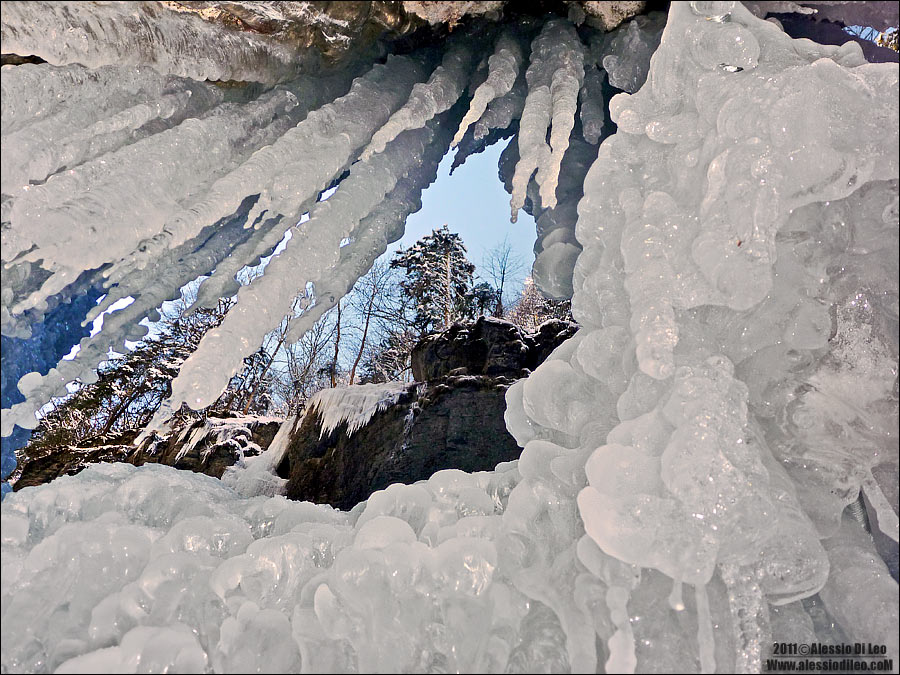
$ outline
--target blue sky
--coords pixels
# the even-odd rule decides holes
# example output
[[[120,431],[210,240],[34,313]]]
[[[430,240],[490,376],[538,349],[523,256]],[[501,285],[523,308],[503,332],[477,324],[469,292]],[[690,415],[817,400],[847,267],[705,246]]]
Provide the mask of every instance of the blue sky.
[[[441,162],[437,180],[422,194],[422,209],[408,218],[405,236],[384,254],[388,257],[401,246],[406,247],[446,222],[451,232],[459,233],[468,250],[468,258],[480,271],[484,253],[503,241],[507,235],[515,253],[525,262],[516,282],[520,282],[529,274],[534,259],[535,223],[531,216],[521,210],[516,224],[510,223],[510,195],[506,193],[498,176],[498,159],[509,140],[503,140],[490,147],[482,153],[470,156],[463,166],[457,168],[451,177],[449,171],[455,153],[448,153]]]

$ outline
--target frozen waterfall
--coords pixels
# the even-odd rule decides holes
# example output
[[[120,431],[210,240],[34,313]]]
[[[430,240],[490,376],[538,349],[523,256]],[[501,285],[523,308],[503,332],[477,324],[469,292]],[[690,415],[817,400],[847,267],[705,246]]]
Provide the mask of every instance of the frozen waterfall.
[[[493,132],[515,135],[499,167],[515,213],[526,207],[539,223],[534,278],[549,295],[570,298],[580,331],[507,393],[506,425],[523,449],[520,459],[477,474],[447,469],[413,485],[393,484],[347,512],[272,495],[271,475],[287,440],[285,428],[252,468],[230,470],[226,481],[156,465],[104,464],[8,495],[2,501],[2,672],[763,672],[773,643],[881,644],[898,672],[898,315],[900,124],[897,63],[867,63],[855,41],[836,47],[795,39],[737,2],[675,2],[666,15],[639,16],[609,34],[559,15],[461,25],[427,44],[403,43],[402,53],[311,73],[289,44],[173,12],[163,3],[3,2],[2,52],[37,56],[48,62],[2,67],[2,327],[4,344],[34,345],[34,371],[3,360],[3,476],[11,473],[12,437],[37,425],[36,412],[73,379],[89,381],[108,350],[145,334],[137,322],[202,274],[197,307],[236,294],[237,304],[185,362],[155,425],[184,403],[197,409],[212,403],[267,333],[287,318],[294,341],[343,296],[401,233],[451,144],[475,153]],[[390,387],[351,395],[328,393],[318,401],[338,419],[360,421],[395,393]],[[293,236],[257,280],[240,287],[234,274],[272,252],[288,230]],[[135,302],[109,316],[94,338],[81,325],[129,295]],[[57,344],[81,342],[77,358],[62,361]],[[871,515],[871,534],[853,518],[854,509]]]

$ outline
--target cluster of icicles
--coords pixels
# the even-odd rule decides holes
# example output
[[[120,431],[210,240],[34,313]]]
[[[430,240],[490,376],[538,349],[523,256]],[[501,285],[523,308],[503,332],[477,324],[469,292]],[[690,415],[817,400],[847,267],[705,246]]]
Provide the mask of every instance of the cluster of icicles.
[[[28,642],[4,620],[4,664],[8,669],[94,668],[134,657],[156,638],[180,645],[178,670],[247,668],[242,643],[269,634],[281,640],[254,653],[270,669],[336,670],[595,671],[758,672],[771,642],[861,641],[884,644],[897,659],[897,587],[881,558],[897,541],[897,516],[884,492],[897,481],[897,381],[898,117],[896,64],[866,64],[857,45],[830,47],[799,41],[733,2],[673,3],[647,80],[609,36],[585,37],[565,19],[502,29],[488,59],[477,58],[484,36],[455,32],[441,52],[393,56],[347,84],[304,77],[255,95],[224,93],[173,57],[181,72],[109,64],[94,47],[90,70],[74,64],[3,69],[3,322],[5,334],[25,336],[53,300],[103,278],[108,295],[87,320],[129,294],[135,302],[105,319],[103,332],[46,375],[29,374],[18,385],[28,400],[4,412],[3,431],[34,426],[34,410],[76,376],[86,382],[108,347],[136,337],[135,323],[203,271],[197,307],[237,292],[238,303],[181,368],[168,406],[208,406],[263,338],[303,298],[291,329],[297,338],[344,294],[401,232],[451,143],[470,153],[517,121],[519,134],[500,160],[514,215],[528,198],[539,226],[535,277],[549,293],[571,297],[580,332],[507,394],[507,426],[524,449],[519,462],[476,476],[446,471],[416,486],[393,486],[347,514],[260,497],[243,505],[198,477],[176,479],[169,470],[95,469],[4,501],[4,563],[62,574],[67,556],[37,561],[38,543],[55,539],[60,552],[80,545],[69,521],[79,519],[134,555],[127,574],[64,610],[67,630],[25,608],[42,590],[22,571],[4,581],[5,606],[22,609]],[[608,105],[619,132],[603,142],[600,64],[637,74],[633,95],[619,94]],[[199,540],[204,558],[179,570],[193,580],[176,613],[165,601],[167,554],[190,558]],[[32,33],[4,10],[3,36],[15,34],[23,52],[53,57],[38,20]],[[239,289],[234,274],[272,250],[289,229],[294,235],[260,278]],[[863,490],[875,538],[842,513]],[[188,487],[198,493],[157,507]],[[316,198],[333,183],[338,189],[326,202]],[[117,515],[93,521],[106,507]]]

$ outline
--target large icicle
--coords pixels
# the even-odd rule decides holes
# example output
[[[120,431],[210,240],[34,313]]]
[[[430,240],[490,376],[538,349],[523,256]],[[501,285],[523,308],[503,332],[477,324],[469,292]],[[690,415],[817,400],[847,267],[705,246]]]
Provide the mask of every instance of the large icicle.
[[[473,51],[470,43],[465,40],[458,40],[448,48],[441,63],[435,70],[427,82],[417,84],[413,89],[408,100],[374,135],[361,155],[361,159],[366,160],[375,154],[383,151],[389,142],[406,130],[419,128],[434,117],[452,107],[463,93],[470,75]]]
[[[219,180],[201,197],[167,226],[174,233],[194,233],[201,227],[233,213],[246,195],[261,194],[249,217],[250,223],[265,212],[268,218],[280,215],[293,217],[308,210],[321,190],[339,175],[355,159],[356,154],[372,135],[407,98],[412,87],[422,77],[422,66],[415,60],[405,57],[389,57],[386,65],[377,65],[364,75],[356,79],[347,94],[309,114],[305,120],[269,146],[261,149],[247,161]],[[308,160],[313,156],[318,159],[314,163]],[[176,240],[186,235],[178,234]]]
[[[511,204],[512,221],[516,221],[518,210],[524,205],[527,187],[532,175],[536,171],[542,205],[551,208],[556,205],[556,190],[561,162],[569,143],[569,136],[574,126],[579,91],[584,77],[584,49],[574,27],[566,21],[553,20],[547,22],[541,32],[532,43],[531,62],[526,73],[528,92],[520,124],[519,149],[520,159],[515,171]],[[549,143],[545,140],[550,129]]]
[[[473,126],[473,136],[475,140],[480,140],[489,134],[491,130],[508,128],[512,122],[520,117],[524,107],[527,90],[527,86],[523,74],[520,74],[512,88],[506,95],[492,100],[481,117]]]
[[[72,169],[86,161],[114,151],[123,146],[182,122],[185,118],[198,116],[222,101],[223,95],[216,87],[178,78],[157,78],[160,87],[155,91],[144,91],[136,103],[121,110],[120,106],[128,103],[128,98],[111,96],[105,100],[114,102],[114,106],[104,114],[104,106],[93,101],[83,107],[90,115],[72,115],[73,107],[68,105],[65,112],[26,126],[20,130],[2,137],[5,147],[2,160],[2,191],[12,195],[30,183],[38,183],[62,169]],[[143,81],[153,81],[136,72]],[[151,121],[157,121],[157,125],[149,126]]]
[[[76,2],[10,1],[3,4],[2,39],[4,52],[25,55],[35,55],[54,65],[80,64],[89,68],[111,65],[149,66],[160,72],[201,80],[231,80],[273,83],[290,79],[296,72],[297,52],[286,45],[245,31],[235,31],[206,22],[198,17],[172,12],[157,2]]]
[[[199,270],[208,270],[221,264],[235,249],[235,244],[250,233],[242,227],[246,210],[229,221],[208,228],[196,239],[168,251],[144,268],[134,270],[119,281],[118,285],[109,291],[106,299],[88,314],[89,321],[117,300],[132,295],[134,301],[126,307],[105,316],[102,331],[96,336],[82,338],[75,358],[62,360],[44,376],[32,372],[19,381],[27,400],[4,410],[2,432],[5,436],[12,432],[12,425],[17,424],[24,428],[33,428],[37,421],[34,413],[51,397],[64,395],[66,383],[78,379],[87,384],[97,379],[95,369],[98,363],[106,359],[109,349],[124,351],[124,340],[139,340],[146,336],[147,329],[138,323],[145,316],[152,316],[164,301],[178,298],[180,287],[196,278]]]
[[[125,96],[158,97],[168,78],[147,66],[135,67],[112,65],[91,69],[78,64],[57,67],[46,64],[25,64],[18,66],[3,66],[0,81],[2,120],[0,131],[6,137],[21,128],[63,113],[74,128],[83,128],[114,106],[114,110],[121,110],[129,104]]]
[[[508,94],[515,83],[522,65],[524,57],[519,39],[508,30],[501,34],[496,43],[494,53],[489,59],[488,64],[489,70],[487,79],[476,89],[468,111],[464,117],[451,143],[451,147],[455,147],[461,141],[469,127],[480,119],[490,103]]]
[[[24,251],[23,260],[42,261],[42,266],[54,272],[39,290],[12,308],[14,315],[34,306],[72,281],[81,270],[93,268],[128,257],[142,241],[158,234],[182,201],[206,187],[245,140],[272,118],[296,106],[296,97],[288,91],[273,91],[246,105],[223,104],[203,118],[187,120],[178,126],[86,163],[69,172],[55,175],[43,185],[31,186],[16,201],[11,211],[12,235],[4,237],[3,259],[9,261]],[[95,245],[98,235],[107,242],[102,248]],[[157,169],[151,172],[141,171],[149,164]]]
[[[156,196],[155,207],[145,212],[156,215],[156,230],[164,229],[158,237],[152,238],[153,232],[130,231],[133,239],[121,238],[114,242],[124,260],[116,278],[123,278],[136,264],[147,265],[148,252],[126,254],[145,238],[147,249],[158,254],[195,236],[204,226],[233,213],[246,195],[258,190],[267,196],[266,186],[292,190],[282,202],[302,213],[304,203],[311,203],[322,187],[339,174],[368,136],[386,120],[392,109],[399,106],[421,74],[421,69],[411,58],[390,58],[386,66],[376,66],[365,76],[357,79],[347,95],[312,113],[302,123],[285,134],[272,145],[264,148],[205,191],[200,199],[189,203],[189,214],[173,202],[166,192]],[[27,400],[14,406],[3,418],[3,436],[11,433],[13,423],[31,429],[35,423],[33,413],[68,380],[58,371],[52,370],[43,379],[34,372],[23,379]],[[63,247],[63,241],[52,237],[52,229],[28,233],[47,236],[45,248],[58,253],[61,271],[43,283],[43,293],[32,293],[27,304],[36,304],[43,294],[72,280],[66,264],[71,260],[71,244]],[[182,165],[172,177],[171,190],[183,192],[198,180]],[[254,238],[239,253],[257,256],[271,244],[271,231],[267,228],[268,237]],[[253,119],[240,107],[232,113],[231,130],[239,131]],[[99,178],[109,177],[110,185],[122,186],[107,166],[96,160],[82,166],[86,168],[96,165]],[[92,255],[108,258],[111,249],[95,247],[75,262],[87,267]],[[29,202],[19,199],[13,211],[33,205],[39,218],[47,213],[40,200]],[[142,141],[153,152],[165,157],[169,151],[155,137]],[[188,156],[204,166],[215,167],[214,155],[197,152]],[[271,105],[281,97],[292,96],[286,92],[275,92],[262,96],[260,106]],[[69,238],[92,225],[83,219],[75,221],[67,233]],[[140,157],[139,143],[127,147],[115,154],[127,153],[127,162]],[[117,198],[114,203],[125,209],[138,209],[140,201]],[[131,316],[135,309],[111,324],[110,329],[127,330],[124,319]],[[315,154],[328,160],[305,164],[298,169],[293,168],[307,157]],[[162,134],[184,134],[187,122]],[[249,261],[230,257],[227,264],[236,263],[238,269]],[[4,245],[15,246],[17,242],[4,233]],[[202,130],[207,117],[187,129]],[[333,124],[337,118],[346,124],[341,130],[335,130]],[[160,292],[164,298],[172,296],[175,286]],[[233,104],[223,107],[223,115],[227,121]],[[115,224],[97,220],[93,227],[107,227]],[[171,211],[161,213],[159,207],[168,202]],[[168,212],[180,214],[177,219],[165,218]],[[177,149],[181,135],[169,142]],[[40,256],[46,265],[52,257],[45,254]],[[144,174],[135,173],[131,180],[141,180]],[[127,287],[118,290],[120,297],[127,295]],[[200,143],[206,137],[201,134],[192,140]],[[159,176],[153,174],[153,184],[159,186]],[[86,196],[96,201],[96,189]],[[121,336],[108,333],[110,340],[116,341]],[[19,310],[26,306],[26,301],[19,301]],[[86,246],[92,241],[88,236],[82,243]],[[116,197],[120,192],[111,191],[109,196]],[[62,363],[63,372],[72,368]],[[93,350],[84,355],[97,356]],[[254,104],[246,104],[251,113]],[[148,194],[137,191],[147,200]]]
[[[241,366],[243,358],[254,352],[264,336],[290,312],[295,294],[311,280],[326,279],[340,257],[340,242],[349,235],[358,222],[368,215],[394,187],[401,177],[420,164],[425,149],[430,141],[431,131],[424,127],[398,137],[386,149],[367,162],[359,162],[352,167],[349,175],[327,201],[319,202],[310,213],[310,219],[296,227],[283,252],[271,261],[265,274],[238,292],[238,303],[229,313],[221,325],[205,335],[196,351],[184,364],[172,387],[172,405],[175,410],[184,402],[194,408],[204,407],[214,400]]]

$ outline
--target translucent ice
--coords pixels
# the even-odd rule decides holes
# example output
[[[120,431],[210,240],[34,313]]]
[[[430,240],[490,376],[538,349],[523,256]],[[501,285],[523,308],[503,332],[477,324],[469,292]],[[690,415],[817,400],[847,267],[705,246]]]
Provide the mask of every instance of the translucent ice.
[[[487,78],[475,91],[469,109],[463,119],[452,141],[452,146],[456,146],[461,141],[470,125],[479,121],[489,105],[494,101],[504,96],[510,92],[517,79],[524,57],[519,41],[516,37],[508,32],[504,32],[497,40],[494,53],[488,61],[489,71]]]
[[[92,68],[108,65],[150,66],[162,73],[178,75],[198,80],[235,80],[273,82],[289,78],[298,67],[296,52],[284,44],[244,31],[233,31],[204,21],[198,17],[176,14],[158,2],[108,3],[54,2],[10,2],[3,6],[2,38],[4,52],[25,55],[33,54],[54,65],[80,64]]]
[[[282,480],[274,475],[296,421],[285,424],[268,452],[233,468],[220,481],[159,466],[101,465],[7,497],[2,504],[2,671],[154,668],[158,670],[579,672],[758,671],[772,639],[881,641],[896,654],[896,584],[880,547],[897,536],[898,110],[898,66],[865,64],[856,46],[828,47],[790,38],[737,3],[674,3],[644,86],[610,103],[618,132],[597,146],[598,131],[597,72],[580,87],[581,44],[572,25],[553,18],[537,39],[519,138],[504,155],[507,169],[521,149],[524,173],[515,178],[516,198],[528,197],[538,221],[540,271],[547,285],[569,291],[581,330],[507,393],[506,425],[524,449],[519,460],[480,474],[444,470],[414,485],[393,485],[346,513],[277,496]],[[405,127],[367,161],[354,161],[425,77],[434,60],[416,55],[388,61],[357,82],[350,94],[284,130],[265,123],[257,153],[244,144],[191,205],[160,222],[159,249],[120,263],[109,275],[142,291],[134,305],[165,297],[151,279],[171,267],[174,284],[195,263],[208,272],[235,250],[244,263],[269,250],[288,227],[296,231],[279,264],[241,292],[244,307],[183,371],[174,398],[205,404],[261,332],[279,321],[311,279],[316,303],[294,318],[297,333],[341,295],[400,231],[464,113],[449,111]],[[4,308],[37,290],[49,271],[29,262],[4,269]],[[328,394],[335,420],[366,418],[382,395],[353,400],[344,392]],[[57,113],[78,102],[75,83],[54,90],[60,71],[46,65],[50,100],[35,105]],[[554,104],[567,140],[554,207],[540,194],[559,149]],[[4,197],[4,244],[25,255],[39,228],[9,237],[6,216],[20,206]],[[42,379],[35,372],[20,383],[34,405],[43,403]],[[876,538],[843,512],[863,505]],[[497,104],[514,103],[515,85],[469,129],[473,136]],[[586,142],[570,123],[580,94]],[[349,169],[332,198],[316,205],[315,197]],[[254,93],[223,110],[272,100]],[[563,78],[554,102],[552,74]],[[211,236],[209,249],[190,245]]]
[[[550,207],[556,206],[556,190],[561,162],[568,146],[570,133],[574,125],[579,90],[584,76],[584,48],[573,26],[566,21],[548,21],[532,44],[530,62],[526,75],[528,91],[520,123],[519,152],[520,158],[515,171],[511,204],[513,222],[524,203],[526,186],[536,170],[542,206]]]

